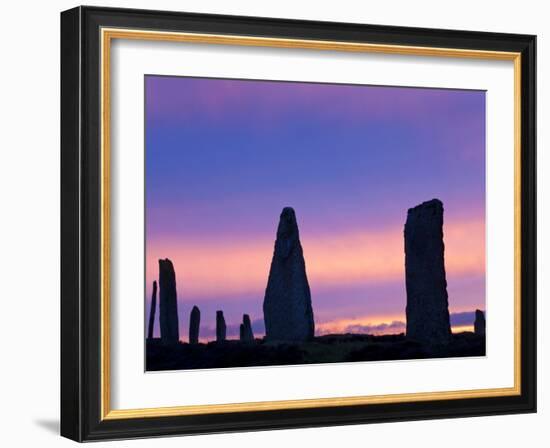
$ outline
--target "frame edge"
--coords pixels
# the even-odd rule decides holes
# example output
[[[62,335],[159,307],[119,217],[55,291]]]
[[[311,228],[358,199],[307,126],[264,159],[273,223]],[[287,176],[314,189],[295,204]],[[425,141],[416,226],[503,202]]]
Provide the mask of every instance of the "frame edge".
[[[521,74],[522,78],[521,89],[522,104],[521,117],[521,199],[523,211],[521,218],[521,243],[522,247],[521,270],[522,281],[521,286],[522,355],[521,360],[522,378],[521,387],[527,413],[537,413],[537,162],[536,133],[537,121],[536,116],[537,106],[536,102],[537,78],[536,69],[537,47],[537,35],[525,36],[522,54]]]
[[[81,52],[80,48],[81,36],[81,8],[77,7],[61,13],[60,48],[61,71],[60,84],[61,97],[60,160],[61,184],[61,245],[60,249],[61,259],[61,328],[60,337],[61,341],[60,416],[60,434],[64,437],[77,441],[82,441],[82,399],[81,356],[80,335],[81,331],[80,256],[80,157],[81,143],[80,139],[81,121]]]

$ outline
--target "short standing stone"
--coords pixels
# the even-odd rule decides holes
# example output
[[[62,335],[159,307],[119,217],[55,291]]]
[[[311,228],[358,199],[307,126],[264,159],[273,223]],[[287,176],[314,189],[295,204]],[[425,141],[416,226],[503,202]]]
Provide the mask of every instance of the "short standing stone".
[[[190,314],[189,335],[189,344],[198,344],[199,340],[200,320],[200,311],[198,307],[194,306]]]
[[[244,325],[241,323],[239,327],[239,338],[242,342],[243,341],[245,340],[244,331]]]
[[[485,336],[486,323],[484,314],[481,310],[477,309],[476,308],[475,315],[474,328],[474,332],[476,335]]]
[[[159,306],[160,314],[160,322],[161,338],[163,343],[171,344],[179,342],[179,329],[177,305],[177,298],[175,272],[172,262],[168,259],[163,260],[159,259],[159,292],[160,302]]]
[[[287,207],[281,212],[271,266],[263,304],[264,317],[266,332],[266,339],[273,341],[304,341],[314,338],[314,321],[309,284],[307,278],[303,250],[300,242],[297,222],[294,209]]]
[[[217,311],[216,312],[216,338],[217,342],[222,342],[226,340],[226,325],[223,313],[223,311],[219,310]]]
[[[154,331],[154,326],[156,310],[157,296],[157,282],[153,280],[153,286],[151,302],[150,313],[149,317],[148,334],[148,339],[153,339]]]
[[[443,205],[441,201],[433,199],[408,210],[407,220],[404,228],[405,246],[405,259],[407,302],[406,311],[407,324],[406,333],[408,338],[426,344],[436,345],[449,343],[452,337],[448,307],[447,285],[444,260],[443,223]]]
[[[254,341],[254,337],[250,318],[248,314],[244,314],[243,317],[243,322],[240,326],[240,340],[246,342],[250,342]]]

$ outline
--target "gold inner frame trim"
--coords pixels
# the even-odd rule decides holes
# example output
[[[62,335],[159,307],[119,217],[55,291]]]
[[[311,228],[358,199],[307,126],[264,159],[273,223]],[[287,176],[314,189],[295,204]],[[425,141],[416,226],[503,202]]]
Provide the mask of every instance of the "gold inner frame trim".
[[[521,156],[521,53],[464,49],[310,40],[190,33],[150,31],[134,29],[101,28],[101,193],[101,348],[101,420],[209,414],[344,406],[389,403],[510,396],[521,394],[521,303],[520,299],[521,287]],[[514,387],[502,388],[361,396],[253,402],[130,409],[111,409],[110,328],[110,149],[110,52],[112,39],[121,39],[264,47],[374,53],[421,56],[448,57],[513,61],[514,65],[514,270]]]

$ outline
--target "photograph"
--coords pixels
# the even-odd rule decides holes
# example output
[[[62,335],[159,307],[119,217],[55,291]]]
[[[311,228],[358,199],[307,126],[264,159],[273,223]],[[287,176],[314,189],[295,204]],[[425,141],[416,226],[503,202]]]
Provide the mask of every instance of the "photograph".
[[[145,183],[145,262],[144,307],[145,371],[384,361],[486,356],[486,90],[474,90],[248,79],[231,79],[145,74],[144,79]]]
[[[387,443],[387,430],[375,424],[427,420],[416,429],[397,432],[396,445],[418,438],[435,447],[450,434],[461,447],[473,439],[494,444],[494,434],[504,435],[499,415],[537,413],[537,37],[541,28],[500,12],[496,21],[493,9],[437,14],[391,7],[386,18],[335,6],[337,14],[315,16],[293,3],[292,14],[257,15],[254,10],[171,11],[77,5],[60,13],[60,89],[41,89],[53,95],[60,107],[59,127],[45,113],[37,125],[51,130],[60,144],[60,435],[77,442],[167,437],[166,444],[175,436],[372,424],[367,436],[372,443]],[[30,199],[22,202],[32,215],[43,216],[35,207],[50,207],[51,201],[36,201],[36,176],[26,175]],[[452,431],[454,418],[484,417],[480,431]],[[29,253],[13,238],[18,252],[28,258],[12,265],[30,267]],[[34,159],[29,168],[51,175]],[[55,318],[35,312],[50,327]],[[36,227],[36,219],[15,220]],[[435,446],[425,437],[427,423]],[[482,25],[478,18],[491,18],[492,24]]]

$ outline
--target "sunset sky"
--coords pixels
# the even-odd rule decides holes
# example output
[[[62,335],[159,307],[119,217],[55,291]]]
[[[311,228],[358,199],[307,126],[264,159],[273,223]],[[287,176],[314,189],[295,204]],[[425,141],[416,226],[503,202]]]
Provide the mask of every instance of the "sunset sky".
[[[158,279],[158,258],[170,258],[176,267],[180,339],[187,341],[189,314],[194,304],[201,309],[201,340],[215,339],[215,311],[223,309],[228,327],[228,337],[237,337],[243,313],[250,314],[257,337],[263,335],[263,303],[279,215],[285,205],[295,208],[306,264],[317,334],[339,332],[397,333],[404,331],[406,297],[405,290],[403,229],[408,208],[435,197],[443,201],[445,254],[451,319],[454,331],[471,326],[475,308],[485,309],[485,92],[475,91],[173,77],[145,76],[146,172],[146,317],[147,323],[153,281]],[[158,312],[155,333],[159,335]]]

